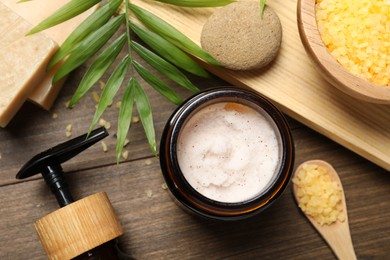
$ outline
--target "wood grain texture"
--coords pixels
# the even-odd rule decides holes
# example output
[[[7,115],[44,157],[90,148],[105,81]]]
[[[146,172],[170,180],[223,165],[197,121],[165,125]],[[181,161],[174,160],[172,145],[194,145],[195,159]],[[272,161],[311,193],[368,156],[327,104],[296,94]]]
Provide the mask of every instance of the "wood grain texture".
[[[237,259],[336,259],[326,244],[303,216],[295,204],[289,186],[279,201],[260,215],[244,222],[228,223],[206,222],[182,210],[172,199],[168,191],[162,188],[163,180],[158,160],[152,157],[128,161],[117,165],[113,164],[94,168],[83,168],[82,162],[78,162],[79,170],[65,174],[75,198],[82,198],[100,191],[106,191],[126,234],[119,239],[120,248],[137,259],[220,259],[224,258]],[[294,129],[293,133],[297,147],[297,163],[310,159],[321,158],[333,164],[338,171],[343,182],[348,207],[351,232],[358,259],[385,259],[390,252],[388,245],[390,225],[388,219],[390,212],[389,202],[390,176],[386,172],[309,129],[301,126]],[[0,200],[2,204],[0,212],[0,259],[46,259],[34,229],[33,222],[58,208],[55,200],[45,186],[42,180],[38,179],[10,185],[3,185],[0,189]],[[100,156],[101,150],[93,152],[92,156]],[[151,198],[146,194],[152,192]]]
[[[331,250],[297,208],[289,186],[281,198],[263,213],[244,222],[230,223],[206,222],[183,211],[172,199],[168,191],[162,188],[163,180],[159,162],[150,152],[141,124],[133,124],[129,135],[130,143],[126,148],[129,152],[129,158],[116,165],[114,152],[117,110],[113,105],[102,117],[113,124],[109,130],[110,136],[104,139],[110,149],[105,153],[98,143],[63,165],[65,175],[74,198],[79,199],[101,191],[106,192],[120,221],[125,234],[119,238],[119,245],[122,250],[137,259],[330,259],[336,259]],[[64,104],[69,100],[86,69],[83,65],[70,76],[51,112],[43,111],[29,103],[25,104],[7,128],[0,130],[0,259],[47,259],[34,228],[34,222],[58,208],[56,201],[40,177],[17,181],[15,175],[22,165],[34,155],[66,140],[65,129],[68,123],[73,123],[73,136],[86,133],[93,116],[95,102],[90,92],[73,110],[66,109]],[[350,151],[288,116],[296,148],[296,165],[310,159],[323,159],[332,164],[338,172],[345,192],[351,233],[358,259],[387,259],[390,253],[389,243],[390,239],[390,176],[387,171]],[[158,142],[167,120],[176,107],[170,103],[139,79],[150,99]],[[203,79],[191,76],[192,81],[202,89],[229,84],[220,78]],[[170,82],[183,99],[192,94]],[[340,103],[346,97],[328,93],[335,96]],[[282,78],[292,76],[291,72],[281,73]],[[345,128],[350,124],[358,124],[353,122],[344,123]],[[370,118],[370,113],[362,111],[365,116]],[[57,113],[58,117],[52,119],[52,113]],[[99,84],[93,90],[100,92]],[[375,125],[364,128],[376,129]],[[105,81],[109,76],[109,72],[104,77]],[[365,118],[357,118],[358,123]],[[299,94],[291,89],[290,93]],[[329,92],[334,90],[329,86]],[[308,100],[310,96],[304,93]],[[341,114],[352,112],[348,110]],[[292,6],[291,1],[286,4]],[[354,109],[359,110],[357,104]]]
[[[214,67],[204,64],[204,66],[216,75],[232,84],[253,89],[271,99],[287,114],[353,151],[386,169],[390,171],[390,122],[389,118],[390,106],[381,104],[373,104],[361,101],[345,94],[331,85],[320,75],[315,66],[307,56],[300,39],[297,26],[297,0],[275,0],[268,3],[279,15],[283,28],[283,38],[280,52],[276,60],[269,66],[262,70],[238,72]],[[134,0],[132,2],[151,11],[176,27],[199,45],[202,26],[213,11],[213,8],[199,9],[180,8],[149,1]]]
[[[74,258],[108,242],[117,238],[123,234],[122,229],[106,193],[102,192],[98,192],[74,202],[60,209],[54,211],[35,222],[35,227],[47,255],[49,259],[70,259]]]

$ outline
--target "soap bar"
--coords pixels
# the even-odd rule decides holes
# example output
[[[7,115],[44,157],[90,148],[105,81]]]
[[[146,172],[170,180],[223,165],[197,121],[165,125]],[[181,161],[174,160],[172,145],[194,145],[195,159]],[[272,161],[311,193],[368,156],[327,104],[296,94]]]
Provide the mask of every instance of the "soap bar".
[[[35,26],[53,13],[59,8],[66,4],[70,0],[48,0],[32,1],[20,3],[16,0],[0,0],[3,3],[26,20]],[[57,97],[66,79],[64,78],[55,84],[53,86],[52,81],[53,77],[59,67],[58,65],[47,72],[42,80],[33,91],[29,97],[30,101],[37,104],[47,110],[49,110]],[[77,26],[99,7],[99,5],[97,5],[87,11],[65,22],[45,30],[44,33],[47,35],[60,46]],[[31,10],[39,10],[39,12],[33,11]]]
[[[25,35],[33,26],[2,3],[0,3],[0,36],[1,34],[0,48],[0,126],[5,127],[16,113],[32,92],[35,86],[41,81],[44,76],[47,64],[58,47],[56,43],[43,33],[27,36]]]

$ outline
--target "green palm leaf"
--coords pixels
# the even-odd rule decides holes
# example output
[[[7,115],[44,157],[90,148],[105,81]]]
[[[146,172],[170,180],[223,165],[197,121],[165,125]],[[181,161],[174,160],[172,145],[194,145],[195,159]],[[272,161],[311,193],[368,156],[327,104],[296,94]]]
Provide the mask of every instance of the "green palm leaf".
[[[133,65],[134,67],[137,71],[140,76],[150,85],[157,91],[173,103],[177,105],[181,104],[182,103],[182,99],[164,82],[158,78],[152,73],[145,68],[140,64],[137,62],[133,60]]]
[[[69,104],[69,107],[73,107],[85,94],[103,75],[114,61],[122,49],[126,41],[126,34],[123,34],[119,37],[108,47],[99,55],[91,65],[83,77]]]
[[[93,119],[90,127],[90,131],[93,129],[99,119],[102,115],[106,109],[112,102],[124,79],[129,65],[129,61],[130,59],[128,54],[116,68],[112,74],[109,78],[101,94],[99,101],[98,106]]]
[[[263,17],[266,3],[266,0],[260,0],[260,9],[261,17]]]
[[[50,16],[44,20],[32,29],[28,34],[31,34],[39,32],[68,20],[80,14],[89,9],[100,2],[100,0],[82,0],[84,1],[76,0],[72,0],[60,8]]]
[[[117,141],[116,148],[116,152],[117,162],[119,162],[122,151],[125,143],[126,137],[130,127],[132,115],[134,99],[135,88],[136,80],[132,77],[129,82],[126,88],[121,100],[121,104],[118,118]]]
[[[200,90],[195,86],[194,86],[190,80],[178,69],[170,63],[163,59],[159,56],[149,50],[136,42],[132,41],[131,44],[132,49],[143,59],[147,62],[158,71],[169,78],[178,84],[189,90],[194,92],[198,92]]]
[[[172,63],[181,68],[195,75],[203,77],[208,77],[209,75],[205,70],[185,53],[177,47],[157,34],[146,29],[131,22],[130,26],[133,31],[147,44],[155,51],[160,55]]]
[[[53,78],[53,82],[56,82],[63,77],[84,63],[100,49],[113,35],[119,28],[123,21],[125,17],[124,15],[120,15],[120,16],[113,18],[102,27],[90,35],[80,43],[77,47],[73,52],[56,73]]]
[[[135,96],[137,109],[148,141],[150,148],[154,154],[155,155],[157,156],[156,140],[155,136],[155,132],[153,123],[152,110],[150,103],[147,96],[140,85],[136,80],[134,86],[135,92]]]
[[[164,38],[183,50],[210,63],[216,65],[220,64],[209,54],[196,44],[190,39],[182,33],[172,26],[160,18],[148,11],[134,5],[130,4],[130,9],[141,22],[147,27]]]
[[[101,27],[109,20],[119,7],[124,0],[111,0],[96,11],[87,17],[67,38],[56,52],[54,56],[51,59],[48,65],[48,69],[52,67],[65,57],[71,53],[77,46],[77,44],[87,36]]]
[[[179,31],[152,13],[123,0],[109,0],[77,27],[62,45],[50,62],[50,67],[67,57],[53,78],[54,83],[84,63],[101,49],[117,32],[125,19],[127,27],[125,33],[117,37],[92,63],[85,74],[73,96],[69,106],[72,106],[90,90],[108,69],[117,58],[119,53],[127,43],[128,53],[114,70],[102,91],[99,102],[90,126],[90,131],[92,130],[103,113],[112,102],[129,71],[130,79],[123,93],[118,118],[116,157],[118,162],[130,127],[133,110],[134,100],[136,100],[136,106],[152,152],[157,155],[155,132],[153,124],[152,110],[147,96],[135,77],[137,73],[152,87],[162,95],[175,104],[179,105],[183,101],[166,83],[144,67],[131,56],[133,50],[144,60],[167,78],[192,91],[199,91],[180,70],[181,69],[200,77],[209,77],[208,72],[192,59],[189,54],[200,58],[211,64],[218,64],[212,57]],[[74,17],[102,1],[100,0],[71,0],[59,9],[29,32],[30,34],[38,32]],[[232,0],[155,0],[169,4],[190,7],[212,7],[225,5],[235,1]],[[153,50],[152,51],[131,40],[131,30]],[[148,28],[142,27],[129,20],[129,11],[132,11],[136,18]],[[112,17],[123,3],[126,7],[125,13],[116,17]],[[21,3],[29,0],[20,0]]]
[[[178,6],[189,7],[212,7],[223,6],[233,2],[235,2],[235,0],[213,0],[215,1],[209,0],[156,0],[156,1],[170,4]]]

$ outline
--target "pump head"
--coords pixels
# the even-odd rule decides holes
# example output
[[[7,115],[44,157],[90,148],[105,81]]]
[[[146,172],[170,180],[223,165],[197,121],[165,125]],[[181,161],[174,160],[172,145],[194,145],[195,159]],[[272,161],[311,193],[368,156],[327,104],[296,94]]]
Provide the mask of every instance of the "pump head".
[[[71,195],[68,191],[63,175],[61,164],[67,161],[108,135],[107,130],[103,127],[101,127],[88,133],[72,139],[47,150],[35,156],[24,165],[19,171],[16,176],[17,179],[24,179],[35,175],[41,173],[47,184],[55,195],[58,202],[61,207],[68,205],[74,201]]]

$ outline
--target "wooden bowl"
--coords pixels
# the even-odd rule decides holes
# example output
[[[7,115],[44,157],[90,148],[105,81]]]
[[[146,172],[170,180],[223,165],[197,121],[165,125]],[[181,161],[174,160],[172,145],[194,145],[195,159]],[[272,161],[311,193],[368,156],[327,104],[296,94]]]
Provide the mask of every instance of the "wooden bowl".
[[[318,70],[329,83],[351,96],[364,101],[383,104],[390,104],[390,87],[380,86],[358,77],[352,74],[340,64],[337,61],[330,53],[321,38],[317,26],[315,11],[316,0],[298,0],[297,15],[298,23],[298,27],[301,39],[306,51],[313,61]]]

